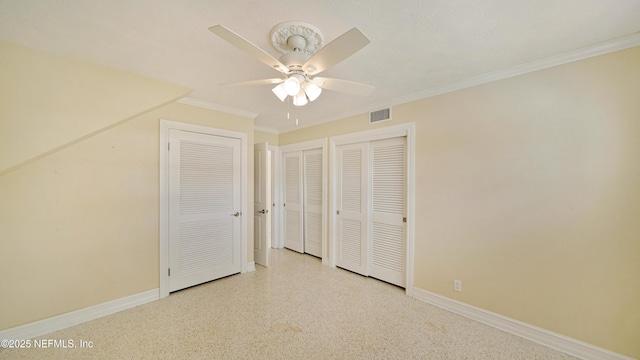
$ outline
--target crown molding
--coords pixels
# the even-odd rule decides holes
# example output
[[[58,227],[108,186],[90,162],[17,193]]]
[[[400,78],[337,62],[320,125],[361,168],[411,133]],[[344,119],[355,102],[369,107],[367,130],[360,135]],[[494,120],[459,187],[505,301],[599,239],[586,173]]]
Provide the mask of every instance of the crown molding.
[[[254,125],[254,130],[272,134],[276,134],[277,135],[281,133],[276,129],[271,128],[267,127],[259,126]]]
[[[279,133],[284,133],[362,114],[384,108],[420,100],[435,96],[484,84],[569,63],[633,47],[640,46],[640,31],[632,34],[578,49],[543,58],[519,65],[439,86],[415,93],[376,103],[357,110],[349,111],[314,121],[304,125],[286,129]]]
[[[352,111],[344,112],[340,113],[340,114],[314,120],[301,119],[298,126],[297,125],[280,130],[280,134],[284,134],[290,132],[302,129],[319,125],[333,121],[344,119],[351,117],[360,116],[367,116],[368,112],[381,109],[377,106],[369,106]],[[385,106],[390,108],[390,105]]]
[[[559,54],[543,58],[519,65],[504,69],[484,74],[463,80],[436,87],[412,94],[396,98],[390,101],[395,105],[419,100],[467,88],[500,80],[557,66],[605,54],[633,47],[640,45],[640,31],[629,35]]]
[[[176,102],[184,104],[203,108],[207,109],[226,113],[239,116],[255,119],[259,114],[243,110],[225,106],[217,104],[207,101],[190,97],[183,97]]]

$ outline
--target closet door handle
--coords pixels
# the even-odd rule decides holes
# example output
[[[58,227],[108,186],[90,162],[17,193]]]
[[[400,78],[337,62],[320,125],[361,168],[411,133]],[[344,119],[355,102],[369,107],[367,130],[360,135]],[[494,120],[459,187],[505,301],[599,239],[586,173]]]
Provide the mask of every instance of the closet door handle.
[[[231,214],[231,216],[238,217],[241,215],[241,212],[235,212],[237,213]]]
[[[264,209],[260,211],[257,212],[263,214],[269,213],[268,212],[269,210]]]

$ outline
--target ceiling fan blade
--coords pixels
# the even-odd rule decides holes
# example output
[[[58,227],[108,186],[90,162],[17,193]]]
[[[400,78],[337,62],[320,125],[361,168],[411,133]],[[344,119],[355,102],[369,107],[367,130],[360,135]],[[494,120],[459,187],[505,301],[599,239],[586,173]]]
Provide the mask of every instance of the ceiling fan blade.
[[[284,79],[278,78],[273,78],[269,79],[265,79],[246,81],[220,84],[221,86],[240,87],[249,86],[264,85],[273,84],[277,84],[283,81],[284,81]]]
[[[316,77],[311,80],[322,88],[328,90],[345,93],[367,96],[371,94],[375,89],[375,87],[368,85],[351,81],[331,78]]]
[[[288,68],[282,64],[279,60],[275,58],[264,50],[260,48],[236,33],[221,25],[216,25],[209,28],[210,31],[229,43],[234,46],[254,57],[263,63],[283,73],[288,73]]]
[[[303,65],[303,69],[307,74],[312,75],[319,73],[347,58],[355,53],[371,42],[368,37],[357,28],[352,29],[335,39],[319,50]]]

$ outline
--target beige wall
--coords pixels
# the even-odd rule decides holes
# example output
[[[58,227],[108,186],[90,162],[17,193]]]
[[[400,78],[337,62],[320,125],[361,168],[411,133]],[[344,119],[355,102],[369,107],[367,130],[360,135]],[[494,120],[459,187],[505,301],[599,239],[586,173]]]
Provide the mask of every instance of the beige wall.
[[[394,107],[392,121],[376,125],[385,126],[406,122],[416,122],[416,191],[415,286],[460,301],[633,357],[640,358],[640,133],[640,47],[626,50]],[[280,135],[280,145],[371,129],[364,115]],[[453,291],[453,279],[463,280],[463,293]]]
[[[254,131],[254,141],[257,145],[257,143],[261,143],[266,141],[269,145],[278,146],[279,144],[279,138],[278,134],[269,133],[260,131]]]
[[[191,90],[182,87],[96,65],[86,63],[0,41],[0,122],[0,174],[25,162],[47,154],[80,139],[156,107],[187,95]]]
[[[317,126],[309,127],[279,135],[279,142],[281,146],[312,140],[324,138],[378,128],[396,124],[407,121],[400,120],[394,117],[394,120],[371,125],[368,124],[368,114],[359,115],[328,123]]]
[[[0,330],[5,329],[117,299],[159,287],[159,119],[165,119],[248,133],[248,190],[253,188],[253,120],[177,103],[160,106],[167,98],[162,90],[145,115],[123,114],[112,102],[120,100],[109,97],[92,102],[104,112],[105,124],[114,121],[119,123],[91,136],[82,136],[81,141],[74,140],[57,150],[23,164],[19,167],[0,175],[0,273],[5,274],[0,295]],[[64,111],[75,112],[77,108],[63,104],[73,99],[50,97],[45,106],[32,109],[16,109],[17,113],[40,119],[41,132],[56,132],[58,124],[45,121],[53,107],[61,106],[60,118],[64,117]],[[93,76],[84,64],[79,64],[78,75],[67,61],[52,55],[47,56],[64,64],[63,68],[71,76]],[[136,86],[125,73],[116,73],[117,81],[108,85],[113,93],[120,87]],[[41,86],[50,89],[61,89],[68,85],[63,81],[45,77]],[[13,127],[12,122],[20,119],[2,115],[2,127]],[[252,247],[253,222],[249,220],[247,228],[248,248]],[[31,70],[46,72],[58,69],[48,64],[42,69],[36,64]],[[249,192],[246,206],[251,212],[253,204],[253,193]],[[142,84],[137,91],[148,90],[148,84]],[[0,97],[1,108],[9,101]],[[254,252],[248,251],[248,260],[252,261]],[[35,63],[39,64],[42,54],[37,54]],[[96,80],[96,87],[108,86]],[[88,85],[83,91],[97,91]],[[138,112],[137,107],[130,107],[130,112]],[[98,79],[103,69],[96,69]],[[161,90],[170,85],[160,85]]]

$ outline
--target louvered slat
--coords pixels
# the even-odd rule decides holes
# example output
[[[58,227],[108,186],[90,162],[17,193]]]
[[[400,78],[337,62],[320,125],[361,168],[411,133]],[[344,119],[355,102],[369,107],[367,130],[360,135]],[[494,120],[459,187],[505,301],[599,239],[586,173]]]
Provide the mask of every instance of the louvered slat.
[[[359,212],[362,211],[361,206],[362,200],[361,196],[362,192],[361,182],[362,184],[362,150],[357,148],[355,149],[347,149],[342,152],[342,192],[341,207],[343,210],[347,210]]]
[[[405,169],[404,164],[405,152],[405,148],[404,144],[389,145],[391,146],[372,147],[372,160],[373,164],[372,173],[372,207],[374,212],[379,212],[404,215],[404,177]]]
[[[402,273],[404,266],[404,226],[374,223],[372,227],[372,265],[380,266],[393,271]]]
[[[300,162],[298,157],[286,157],[285,164],[286,172],[285,177],[286,175],[285,184],[286,182],[285,191],[285,203],[294,203],[299,204],[300,202],[299,175],[300,177]]]
[[[286,235],[287,239],[296,240],[300,238],[301,236],[300,230],[301,226],[299,218],[299,211],[293,210],[285,210],[285,223],[286,223],[285,227]]]
[[[186,215],[219,212],[224,211],[232,212],[233,178],[233,151],[232,147],[218,146],[199,142],[181,141],[180,164],[180,215]]]
[[[186,276],[204,271],[213,267],[224,266],[232,263],[233,246],[230,242],[211,241],[221,236],[225,239],[231,237],[232,231],[232,223],[231,219],[218,219],[214,220],[197,221],[180,224],[179,236],[180,246],[180,268],[182,276]]]
[[[309,154],[305,153],[305,203],[308,205],[322,205],[322,153],[318,151],[318,152]]]
[[[342,219],[340,233],[341,231],[341,247],[340,252],[342,265],[343,263],[347,269],[349,264],[357,267],[361,266],[361,239],[362,233],[361,222],[348,219]]]
[[[315,213],[307,212],[305,218],[305,222],[304,227],[306,236],[305,239],[305,252],[313,255],[321,257],[322,255],[322,215],[319,213]]]

